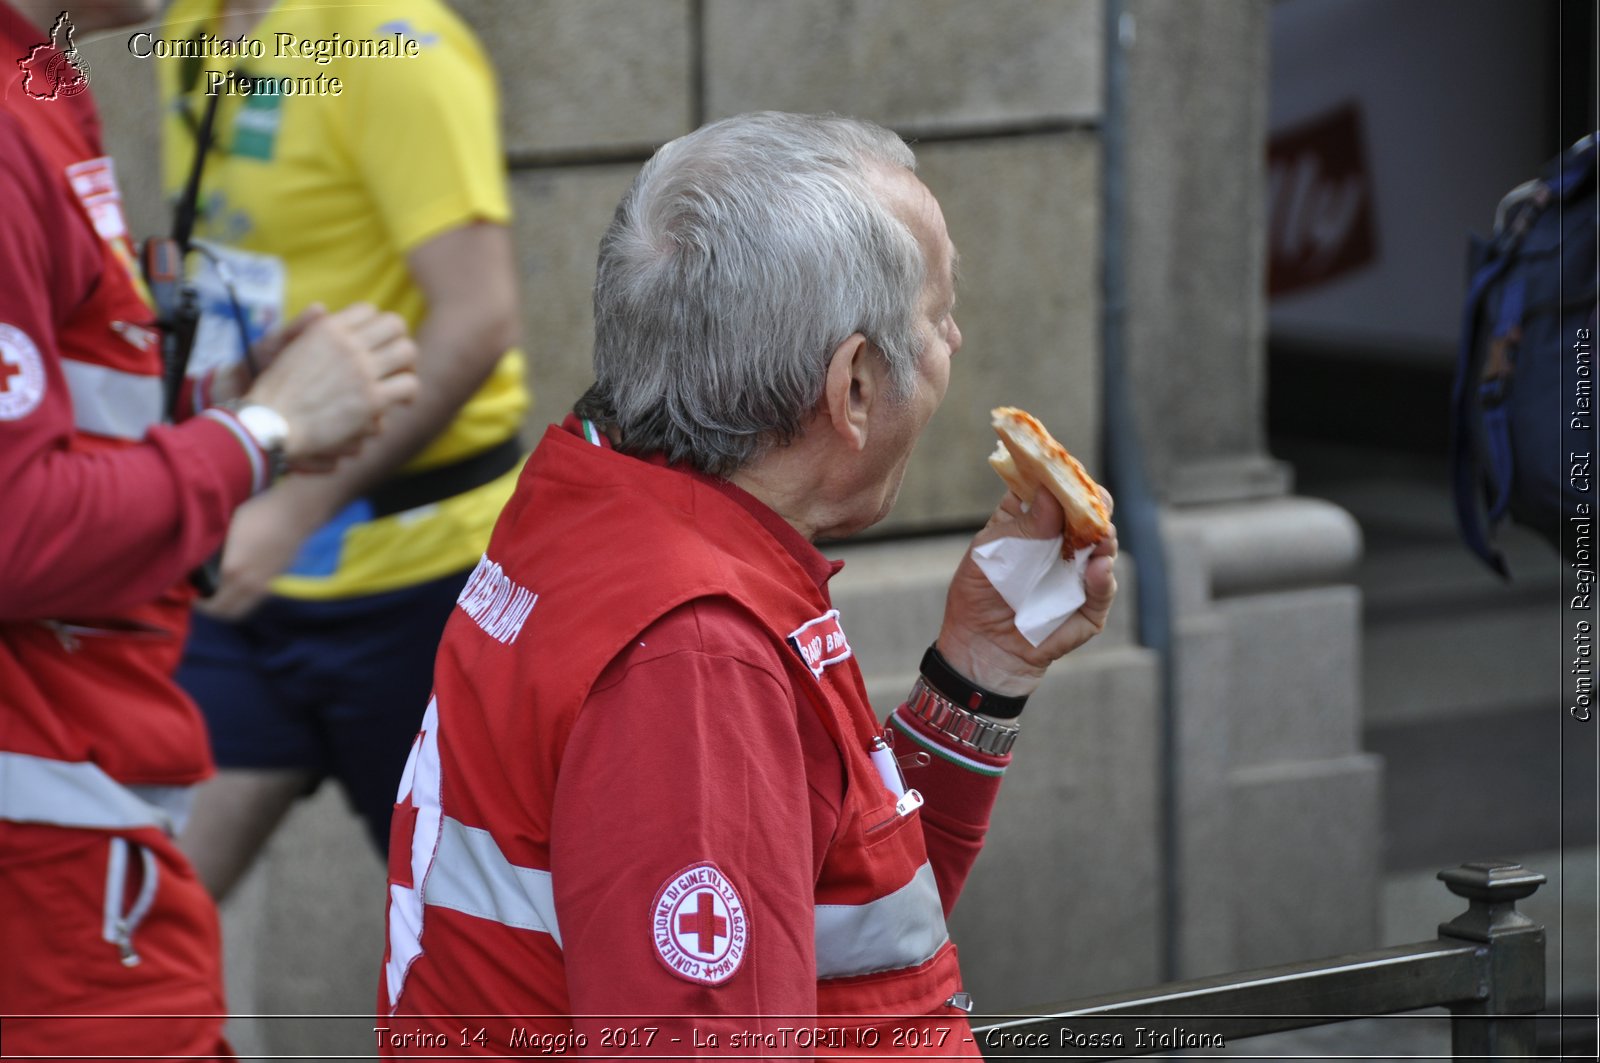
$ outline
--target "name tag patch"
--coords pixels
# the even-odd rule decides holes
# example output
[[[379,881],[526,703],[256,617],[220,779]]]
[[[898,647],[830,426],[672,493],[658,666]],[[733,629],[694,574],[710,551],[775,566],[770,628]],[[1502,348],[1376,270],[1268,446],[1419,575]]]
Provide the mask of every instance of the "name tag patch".
[[[806,623],[788,636],[788,641],[816,677],[820,678],[825,668],[850,658],[852,652],[839,621],[839,611],[834,609]]]
[[[507,576],[501,565],[483,555],[458,596],[457,604],[481,629],[501,643],[509,645],[515,642],[539,596]]]
[[[113,160],[108,155],[70,165],[65,170],[71,189],[89,216],[98,235],[104,240],[113,241],[126,237],[128,232],[123,212],[120,191],[116,180]]]

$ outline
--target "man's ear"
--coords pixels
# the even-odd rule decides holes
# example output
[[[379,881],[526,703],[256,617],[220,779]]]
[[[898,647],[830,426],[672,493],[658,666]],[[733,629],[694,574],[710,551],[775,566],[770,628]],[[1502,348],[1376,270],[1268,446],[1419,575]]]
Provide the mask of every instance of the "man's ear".
[[[829,357],[822,404],[834,430],[851,449],[859,451],[865,449],[870,413],[883,394],[883,361],[864,334],[858,332],[850,335],[836,347]]]

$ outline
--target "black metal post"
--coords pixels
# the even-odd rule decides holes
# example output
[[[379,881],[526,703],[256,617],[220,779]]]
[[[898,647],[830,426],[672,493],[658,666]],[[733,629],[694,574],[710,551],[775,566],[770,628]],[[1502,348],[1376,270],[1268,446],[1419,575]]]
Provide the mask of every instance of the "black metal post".
[[[1547,878],[1516,863],[1478,862],[1443,871],[1438,876],[1452,892],[1469,900],[1469,910],[1439,927],[1440,938],[1477,942],[1485,956],[1484,973],[1477,1000],[1452,1005],[1452,1050],[1456,1060],[1531,1057],[1535,1051],[1536,1027],[1532,1014],[1545,1007],[1545,930],[1514,908],[1517,901],[1530,896]]]

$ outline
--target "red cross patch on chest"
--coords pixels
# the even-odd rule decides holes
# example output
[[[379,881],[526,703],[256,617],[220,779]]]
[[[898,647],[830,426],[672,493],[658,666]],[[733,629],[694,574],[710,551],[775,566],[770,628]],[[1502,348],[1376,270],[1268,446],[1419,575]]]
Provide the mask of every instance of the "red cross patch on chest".
[[[815,676],[820,678],[825,668],[848,659],[852,652],[839,621],[839,611],[834,608],[821,616],[806,623],[788,636],[789,643],[796,650]]]

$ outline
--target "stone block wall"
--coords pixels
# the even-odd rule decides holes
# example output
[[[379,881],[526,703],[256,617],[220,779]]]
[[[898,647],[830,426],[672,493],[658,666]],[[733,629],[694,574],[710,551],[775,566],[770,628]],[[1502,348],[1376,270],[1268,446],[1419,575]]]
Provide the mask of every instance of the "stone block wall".
[[[597,243],[620,195],[652,148],[711,119],[756,109],[849,113],[886,124],[914,140],[923,178],[940,198],[964,267],[959,316],[966,339],[946,401],[911,467],[899,505],[882,532],[980,521],[994,502],[994,480],[980,458],[991,446],[986,411],[1001,402],[1029,405],[1092,463],[1099,443],[1098,306],[1098,150],[1095,126],[1101,109],[1100,4],[1095,0],[1009,0],[996,4],[916,0],[700,0],[460,0],[457,7],[479,31],[502,76],[532,379],[537,398],[530,428],[559,418],[589,381],[590,295]]]

